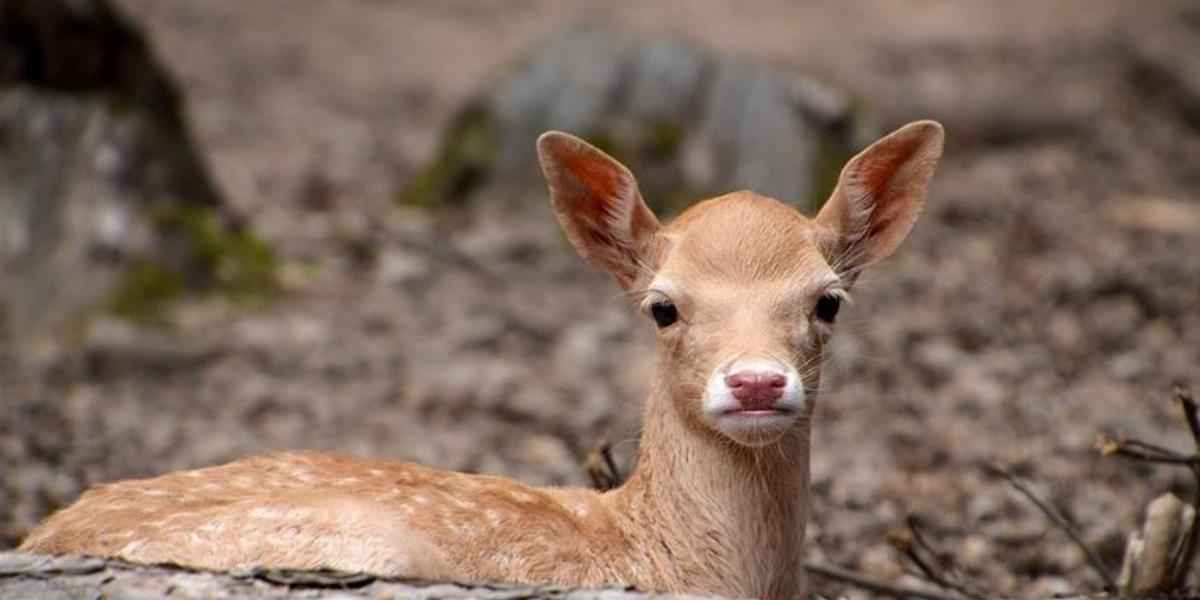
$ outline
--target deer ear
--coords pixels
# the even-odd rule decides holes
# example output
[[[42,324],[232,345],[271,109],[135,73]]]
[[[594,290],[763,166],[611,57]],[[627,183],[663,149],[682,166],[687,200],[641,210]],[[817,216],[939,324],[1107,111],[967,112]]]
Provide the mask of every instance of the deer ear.
[[[944,133],[941,125],[933,121],[918,121],[904,126],[876,142],[850,160],[843,169],[835,190],[816,218],[827,238],[822,244],[827,258],[837,272],[853,275],[862,269],[888,257],[908,235],[923,206],[930,182],[942,152]]]
[[[658,220],[642,199],[635,180],[629,170],[602,151],[571,135],[551,130],[538,138],[537,148],[542,170],[548,183],[552,207],[569,240],[585,259],[614,277],[623,288],[628,289],[634,285],[642,265],[650,262],[654,237],[660,228]]]

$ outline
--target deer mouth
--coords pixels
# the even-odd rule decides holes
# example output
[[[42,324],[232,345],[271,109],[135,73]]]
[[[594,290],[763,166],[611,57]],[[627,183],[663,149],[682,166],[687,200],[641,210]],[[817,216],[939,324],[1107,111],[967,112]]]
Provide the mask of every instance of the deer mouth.
[[[791,408],[779,406],[781,407],[759,408],[736,408],[727,410],[722,412],[722,416],[738,418],[772,417],[779,416],[791,416],[795,411]]]
[[[742,434],[765,433],[789,428],[796,420],[797,414],[795,410],[784,407],[772,408],[739,408],[727,410],[720,413],[714,424],[720,429],[730,434]]]
[[[732,408],[713,415],[710,422],[716,431],[743,446],[760,447],[770,444],[792,428],[798,420],[799,410],[781,406],[769,408]]]

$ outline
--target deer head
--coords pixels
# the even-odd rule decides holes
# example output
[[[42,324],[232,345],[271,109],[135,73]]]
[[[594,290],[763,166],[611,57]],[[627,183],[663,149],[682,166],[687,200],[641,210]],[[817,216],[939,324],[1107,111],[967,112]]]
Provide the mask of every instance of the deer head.
[[[566,133],[548,132],[537,141],[541,164],[549,184],[553,210],[572,244],[586,260],[613,276],[658,330],[659,378],[682,421],[697,431],[749,447],[770,445],[808,418],[819,383],[822,350],[833,329],[837,314],[861,270],[888,257],[908,234],[921,208],[944,141],[942,127],[933,121],[909,123],[849,160],[833,193],[815,218],[806,218],[787,204],[748,192],[736,192],[697,204],[664,227],[647,206],[630,171],[605,153]]]

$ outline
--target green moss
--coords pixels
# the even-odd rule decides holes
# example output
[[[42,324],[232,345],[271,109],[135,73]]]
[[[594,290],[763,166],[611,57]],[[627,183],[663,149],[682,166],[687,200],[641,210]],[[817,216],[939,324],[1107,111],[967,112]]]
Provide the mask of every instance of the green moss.
[[[215,291],[228,295],[251,299],[265,296],[274,286],[275,256],[272,250],[256,238],[247,230],[222,223],[210,209],[197,207],[180,207],[158,212],[156,222],[167,231],[180,233],[187,246],[186,269],[193,274],[190,280],[209,285]]]
[[[663,118],[638,118],[625,115],[613,115],[604,119],[597,125],[583,132],[581,136],[584,140],[630,167],[640,167],[655,164],[662,161],[674,161],[682,149],[687,130],[683,124],[673,119]]]
[[[160,317],[167,303],[181,294],[185,288],[183,280],[177,272],[157,263],[146,261],[138,261],[129,267],[112,297],[111,308],[116,312],[124,315],[151,319]]]
[[[836,187],[842,168],[852,155],[849,150],[846,141],[837,136],[829,135],[820,135],[818,151],[811,167],[811,176],[812,186],[811,195],[801,208],[814,214],[820,209]]]
[[[12,319],[9,306],[0,300],[0,344],[6,344],[15,338],[13,331]]]
[[[812,197],[808,199],[807,209],[815,211],[820,209],[835,188],[845,163],[856,154],[855,140],[863,137],[864,124],[869,122],[867,105],[861,98],[850,96],[849,101],[850,112],[845,119],[836,126],[820,135],[818,153],[813,165],[812,178]]]
[[[686,128],[680,123],[666,119],[658,119],[649,123],[647,128],[648,136],[645,149],[647,156],[651,160],[674,160],[682,150],[683,143],[686,136]]]
[[[122,96],[112,95],[105,104],[108,115],[115,120],[120,121],[138,116],[138,107],[129,99]]]
[[[164,246],[163,259],[144,259],[136,262],[127,269],[113,296],[110,305],[118,313],[141,318],[158,318],[169,302],[187,292],[220,295],[236,300],[253,302],[266,300],[274,289],[277,262],[273,251],[247,231],[222,222],[210,207],[164,205],[152,211],[152,219],[162,236]]]
[[[613,133],[613,127],[610,125],[602,125],[593,128],[583,133],[581,137],[588,143],[620,161],[628,163],[631,159],[631,153],[628,144],[622,144]]]
[[[398,203],[409,206],[429,206],[464,200],[484,182],[493,170],[497,152],[497,140],[493,121],[485,109],[480,106],[470,106],[454,122],[434,162],[416,175],[412,182],[399,194]]]

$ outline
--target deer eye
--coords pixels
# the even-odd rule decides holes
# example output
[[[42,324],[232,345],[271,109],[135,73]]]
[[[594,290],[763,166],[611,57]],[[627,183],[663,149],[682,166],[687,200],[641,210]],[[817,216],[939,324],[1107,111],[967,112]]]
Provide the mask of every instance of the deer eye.
[[[828,323],[833,323],[835,320],[840,307],[841,300],[839,296],[832,294],[824,294],[818,300],[814,312],[815,316],[819,319]]]
[[[678,320],[678,312],[674,304],[667,300],[657,300],[650,305],[650,310],[651,314],[660,329],[670,326]]]

